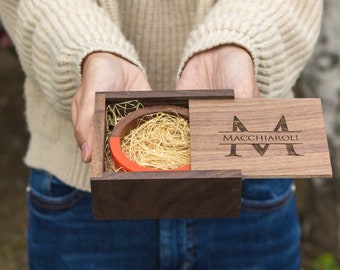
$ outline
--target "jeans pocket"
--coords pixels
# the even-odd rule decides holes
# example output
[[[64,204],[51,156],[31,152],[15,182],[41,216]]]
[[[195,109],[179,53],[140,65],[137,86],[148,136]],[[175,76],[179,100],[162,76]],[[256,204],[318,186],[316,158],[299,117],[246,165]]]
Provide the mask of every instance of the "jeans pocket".
[[[280,209],[286,205],[294,196],[295,192],[295,187],[294,182],[290,179],[264,179],[262,180],[244,180],[249,182],[243,183],[242,200],[241,198],[242,211],[247,212],[267,212],[274,211]]]
[[[42,210],[61,210],[66,209],[78,203],[87,193],[74,188],[69,186],[65,184],[61,181],[52,175],[47,172],[42,170],[32,169],[30,176],[28,188],[27,187],[28,195],[28,200],[33,206]]]

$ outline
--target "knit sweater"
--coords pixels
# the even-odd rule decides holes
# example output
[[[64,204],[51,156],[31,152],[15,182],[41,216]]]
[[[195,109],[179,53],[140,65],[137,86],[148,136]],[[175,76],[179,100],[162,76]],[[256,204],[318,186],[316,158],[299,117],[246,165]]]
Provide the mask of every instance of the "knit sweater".
[[[28,166],[48,171],[70,185],[83,190],[90,191],[89,166],[82,163],[81,154],[74,137],[70,114],[70,109],[73,96],[81,81],[81,64],[85,56],[96,51],[112,52],[121,56],[144,70],[153,89],[174,89],[182,69],[191,56],[202,51],[224,44],[236,44],[246,49],[253,58],[257,83],[262,97],[292,97],[292,87],[312,52],[313,48],[318,36],[322,11],[322,0],[245,0],[241,1],[223,0],[216,1],[210,0],[67,0],[48,1],[44,0],[0,0],[0,15],[3,23],[15,44],[26,79],[24,87],[26,103],[26,114],[30,137],[29,145],[25,160]]]

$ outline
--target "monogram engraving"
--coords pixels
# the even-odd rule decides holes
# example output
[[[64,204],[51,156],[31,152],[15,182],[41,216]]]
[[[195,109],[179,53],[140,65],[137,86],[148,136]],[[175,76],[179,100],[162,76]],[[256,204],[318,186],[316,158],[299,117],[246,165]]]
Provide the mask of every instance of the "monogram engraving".
[[[301,144],[299,134],[300,136],[300,131],[289,131],[287,123],[285,116],[282,116],[273,131],[249,131],[246,127],[237,116],[234,116],[233,123],[233,128],[232,132],[224,131],[219,132],[223,134],[223,143],[220,143],[220,145],[230,145],[230,153],[225,157],[241,157],[241,155],[237,153],[237,145],[251,145],[256,151],[260,156],[264,156],[268,149],[270,145],[285,145],[287,150],[287,156],[302,156],[295,151],[294,145]]]

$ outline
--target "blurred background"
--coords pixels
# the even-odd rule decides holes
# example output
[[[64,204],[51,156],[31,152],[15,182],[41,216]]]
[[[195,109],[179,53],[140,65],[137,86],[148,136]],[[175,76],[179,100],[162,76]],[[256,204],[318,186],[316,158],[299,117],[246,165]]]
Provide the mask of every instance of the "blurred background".
[[[295,90],[298,97],[318,97],[322,99],[334,176],[332,180],[328,179],[296,180],[297,190],[298,211],[301,224],[303,270],[340,270],[340,111],[340,0],[325,0],[323,23],[320,37],[314,53],[296,85]],[[11,270],[27,270],[26,239],[27,213],[26,206],[26,185],[29,172],[22,160],[27,146],[28,134],[24,116],[23,84],[24,78],[20,65],[14,50],[3,32],[0,35],[0,99],[0,250],[0,269]]]

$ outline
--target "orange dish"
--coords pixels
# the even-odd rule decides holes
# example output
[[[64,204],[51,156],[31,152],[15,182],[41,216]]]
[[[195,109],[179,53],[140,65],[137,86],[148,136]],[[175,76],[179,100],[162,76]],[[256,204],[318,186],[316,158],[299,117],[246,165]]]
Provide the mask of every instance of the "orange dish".
[[[122,150],[121,145],[121,140],[133,129],[138,125],[139,121],[142,117],[144,118],[150,115],[158,112],[162,112],[174,115],[177,115],[186,119],[190,118],[189,117],[189,112],[187,108],[182,107],[178,106],[166,105],[157,105],[153,106],[149,106],[135,111],[129,114],[125,117],[115,126],[110,138],[110,150],[114,161],[118,167],[125,171],[130,172],[162,171],[164,170],[152,168],[141,166],[132,161],[126,156]],[[185,166],[169,170],[167,171],[186,171],[191,169],[190,164]]]

